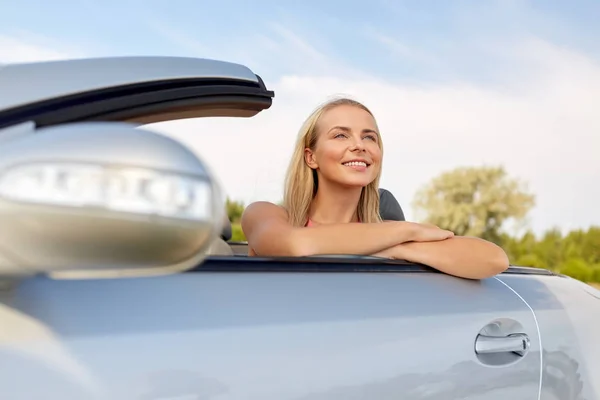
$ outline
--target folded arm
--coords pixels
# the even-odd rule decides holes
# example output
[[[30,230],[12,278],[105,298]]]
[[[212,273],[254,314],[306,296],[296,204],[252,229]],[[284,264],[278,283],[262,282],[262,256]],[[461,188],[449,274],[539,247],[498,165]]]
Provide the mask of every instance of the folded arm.
[[[471,279],[482,279],[491,277],[506,270],[509,266],[509,260],[503,249],[493,243],[479,238],[457,236],[445,240],[433,242],[411,242],[400,244],[374,254],[381,257],[405,260],[426,265],[451,275]]]
[[[419,239],[424,228],[418,229],[418,224],[407,222],[394,221],[379,223],[345,223],[315,226],[310,228],[302,227],[295,227],[289,224],[287,213],[283,208],[268,202],[256,202],[247,207],[242,217],[242,228],[246,236],[252,254],[263,256],[304,256],[320,254],[345,254],[368,255],[402,243]],[[446,238],[450,232],[437,228],[425,232],[431,240],[441,240]]]
[[[498,274],[508,268],[508,259],[504,251],[495,244],[481,239],[469,237],[454,237],[451,232],[427,225],[408,222],[391,221],[380,223],[347,223],[323,225],[308,228],[292,226],[288,221],[288,214],[282,207],[266,202],[256,202],[247,207],[242,217],[242,228],[248,241],[250,255],[267,256],[305,256],[321,254],[337,254],[374,255],[425,264],[448,274],[471,279],[482,279]]]

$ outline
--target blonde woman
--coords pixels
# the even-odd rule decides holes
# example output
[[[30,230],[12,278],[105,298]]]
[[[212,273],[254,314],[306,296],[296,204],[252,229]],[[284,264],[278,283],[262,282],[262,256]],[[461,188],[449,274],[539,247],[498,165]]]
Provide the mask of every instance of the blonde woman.
[[[508,268],[508,259],[504,251],[493,243],[477,238],[456,236],[451,232],[432,225],[400,221],[382,221],[379,212],[378,186],[382,167],[383,148],[381,136],[374,117],[367,107],[354,100],[343,98],[324,103],[310,115],[301,128],[286,178],[283,207],[267,202],[256,202],[247,207],[242,218],[242,228],[248,241],[250,256],[303,256],[329,254],[373,255],[425,264],[448,274],[471,279],[480,279],[490,277]]]

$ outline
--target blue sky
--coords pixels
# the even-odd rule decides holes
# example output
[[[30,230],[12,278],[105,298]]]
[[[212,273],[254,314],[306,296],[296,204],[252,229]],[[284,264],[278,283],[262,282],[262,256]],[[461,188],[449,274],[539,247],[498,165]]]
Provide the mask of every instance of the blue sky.
[[[246,121],[211,119],[175,122],[151,127],[183,141],[213,165],[230,196],[247,202],[261,199],[279,201],[288,156],[301,122],[316,105],[334,94],[348,94],[365,102],[376,113],[386,147],[382,185],[393,191],[411,218],[411,201],[417,189],[438,173],[459,165],[503,164],[511,175],[526,181],[538,200],[528,222],[538,233],[555,225],[567,229],[600,224],[600,190],[590,182],[600,182],[600,116],[596,110],[600,100],[600,1],[596,0],[465,0],[279,1],[106,0],[20,1],[0,0],[0,62],[97,56],[154,55],[205,57],[242,63],[256,71],[277,94],[272,110]],[[220,131],[207,142],[202,130]],[[213,149],[228,148],[227,157]],[[240,174],[242,170],[255,177],[250,179]]]
[[[268,71],[268,76],[319,70],[323,67],[311,66],[311,51],[324,54],[329,58],[362,72],[378,75],[387,79],[428,82],[460,79],[502,81],[499,72],[515,63],[488,46],[509,47],[513,41],[526,36],[542,37],[556,44],[583,51],[596,57],[600,55],[597,40],[600,35],[600,2],[593,0],[562,1],[558,0],[521,1],[517,0],[456,0],[402,1],[396,0],[352,1],[239,1],[231,0],[211,1],[177,0],[170,1],[144,0],[87,0],[54,2],[26,0],[15,2],[4,0],[0,17],[0,32],[7,35],[24,36],[36,34],[65,45],[78,53],[95,56],[148,54],[222,57]],[[297,47],[301,57],[286,60],[281,44]]]

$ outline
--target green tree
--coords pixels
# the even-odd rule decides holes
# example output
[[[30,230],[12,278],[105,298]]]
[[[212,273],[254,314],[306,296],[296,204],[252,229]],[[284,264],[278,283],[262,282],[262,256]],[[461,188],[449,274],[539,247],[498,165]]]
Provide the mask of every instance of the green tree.
[[[238,223],[234,223],[236,224],[232,224],[232,236],[230,240],[232,242],[243,242],[247,241],[247,240],[242,229],[240,224]]]
[[[567,275],[576,279],[580,280],[584,282],[589,282],[593,280],[594,276],[594,269],[590,266],[583,260],[578,258],[570,258],[560,265],[558,271],[562,274]]]
[[[241,227],[241,217],[245,209],[245,206],[243,202],[232,200],[228,198],[226,200],[226,209],[228,217],[231,222],[232,232],[232,236],[230,241],[235,242],[241,242],[246,241],[246,238]]]
[[[532,232],[528,232],[519,238],[515,238],[502,233],[502,245],[508,255],[513,265],[542,268],[555,271],[589,283],[600,282],[600,247],[597,243],[600,243],[600,227],[592,226],[587,231],[580,229],[571,231],[564,235],[556,227],[543,233],[538,240]]]
[[[562,234],[558,228],[554,228],[545,232],[540,239],[531,250],[538,258],[543,259],[546,266],[551,269],[555,269],[565,260],[572,256],[566,253],[565,242]]]
[[[226,210],[230,221],[234,224],[236,224],[240,222],[243,213],[246,206],[241,202],[235,201],[228,198],[226,200]]]
[[[567,252],[567,256],[573,258],[580,258],[591,264],[600,264],[600,227],[591,226],[587,231],[581,230],[575,230],[568,233],[565,237],[565,251]]]
[[[510,178],[503,167],[490,166],[480,167],[460,167],[437,176],[428,184],[423,187],[417,192],[413,205],[418,218],[454,232],[458,235],[476,236],[498,243],[502,241],[502,228],[505,223],[510,220],[517,222],[523,221],[527,214],[535,204],[535,196],[527,192],[526,187],[516,179]]]

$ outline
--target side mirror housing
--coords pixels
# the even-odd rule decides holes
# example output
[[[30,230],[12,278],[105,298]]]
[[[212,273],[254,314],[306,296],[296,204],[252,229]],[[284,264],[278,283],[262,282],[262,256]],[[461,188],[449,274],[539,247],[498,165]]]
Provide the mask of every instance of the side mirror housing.
[[[165,136],[124,123],[94,122],[69,124],[37,130],[29,135],[19,135],[0,143],[0,276],[45,273],[57,278],[133,276],[159,274],[185,270],[201,263],[211,242],[220,235],[224,213],[224,200],[218,184],[203,161],[182,144]]]

